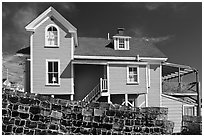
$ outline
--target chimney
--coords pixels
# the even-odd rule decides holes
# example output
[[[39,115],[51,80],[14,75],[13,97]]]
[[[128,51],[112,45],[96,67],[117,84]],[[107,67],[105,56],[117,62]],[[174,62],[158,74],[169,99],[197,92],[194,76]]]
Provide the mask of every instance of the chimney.
[[[110,40],[110,37],[108,32],[108,40]]]
[[[126,29],[123,28],[119,28],[118,27],[117,32],[119,35],[123,35],[124,34],[124,30]]]

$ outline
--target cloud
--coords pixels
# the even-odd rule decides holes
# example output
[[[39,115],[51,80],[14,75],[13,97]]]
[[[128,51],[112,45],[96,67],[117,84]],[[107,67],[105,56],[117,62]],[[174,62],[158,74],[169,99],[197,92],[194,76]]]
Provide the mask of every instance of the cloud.
[[[179,11],[183,10],[187,8],[187,4],[186,3],[176,2],[147,2],[147,4],[146,2],[144,6],[147,10],[151,11],[161,9],[161,8],[166,9],[171,9],[173,11]]]
[[[180,11],[184,10],[188,7],[188,3],[182,2],[128,2],[130,3],[125,3],[121,6],[127,9],[145,9],[149,11],[155,11],[160,9],[164,9],[165,10],[169,9],[173,11]]]
[[[140,38],[145,36],[145,31],[144,27],[140,26],[141,27],[134,27],[130,28],[125,31],[127,35],[132,36],[130,37],[135,37]]]
[[[154,43],[163,42],[168,40],[172,38],[174,36],[164,36],[160,37],[156,37],[148,38],[148,40],[154,42]]]

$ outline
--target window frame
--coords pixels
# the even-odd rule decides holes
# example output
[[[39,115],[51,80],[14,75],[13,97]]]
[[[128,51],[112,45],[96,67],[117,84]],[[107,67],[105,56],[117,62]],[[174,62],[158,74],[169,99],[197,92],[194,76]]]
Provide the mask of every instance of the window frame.
[[[128,84],[139,84],[139,66],[127,66],[127,71],[126,78],[127,80],[126,79],[127,83]],[[129,68],[136,68],[137,70],[137,75],[136,73],[137,77],[137,81],[131,82],[129,79]]]
[[[45,31],[45,47],[56,48],[57,48],[61,45],[59,44],[60,42],[60,34],[58,26],[54,24],[50,24],[46,26]],[[48,33],[48,29],[51,27],[55,27],[57,30],[57,45],[49,45],[48,42],[47,37],[46,37]]]
[[[60,84],[60,60],[58,59],[46,59],[46,73],[45,71],[46,75],[46,85],[49,86],[59,86]],[[49,83],[48,74],[48,62],[58,62],[58,83]]]
[[[113,36],[114,40],[114,49],[117,50],[129,50],[129,42],[131,37],[125,36]],[[124,48],[121,48],[120,45],[120,39],[123,39],[124,41]]]
[[[124,38],[118,38],[118,49],[122,50],[121,49],[123,50],[126,49],[126,39]],[[120,40],[124,42],[122,44],[120,41]],[[123,47],[120,47],[120,45],[123,45]]]
[[[184,106],[183,104],[183,115],[185,115],[184,110],[185,112],[185,108],[193,108],[193,115],[190,115],[191,116],[196,116],[196,107],[193,105],[189,105],[185,104]],[[189,115],[188,115],[188,116],[189,116]]]

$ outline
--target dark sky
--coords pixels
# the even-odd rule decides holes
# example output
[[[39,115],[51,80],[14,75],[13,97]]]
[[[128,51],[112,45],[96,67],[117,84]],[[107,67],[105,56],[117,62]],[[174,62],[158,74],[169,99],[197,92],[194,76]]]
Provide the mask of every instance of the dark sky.
[[[77,3],[2,3],[2,48],[3,54],[14,54],[19,49],[29,45],[29,33],[25,31],[24,27],[27,24],[50,6],[52,6],[60,13],[78,29],[78,36],[95,37],[107,37],[107,33],[114,35],[118,27],[124,27],[129,35],[133,37],[143,37],[152,38],[156,43],[157,47],[167,55],[169,62],[188,65],[198,69],[200,73],[200,79],[201,81],[202,61],[202,2],[188,3],[148,3],[137,3],[139,2],[129,3],[122,2],[114,3],[91,3],[89,2],[85,3],[79,2]]]

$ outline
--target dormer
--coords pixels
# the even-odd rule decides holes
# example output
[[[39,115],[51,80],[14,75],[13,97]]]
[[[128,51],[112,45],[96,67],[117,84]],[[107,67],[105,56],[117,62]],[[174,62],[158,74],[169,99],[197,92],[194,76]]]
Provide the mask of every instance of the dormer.
[[[117,34],[113,36],[114,46],[114,50],[129,50],[129,41],[131,37],[128,36],[124,34],[124,30],[126,29],[122,28],[118,28],[117,30]]]

